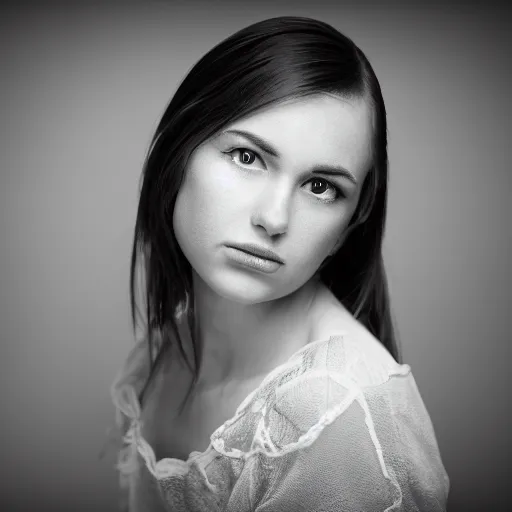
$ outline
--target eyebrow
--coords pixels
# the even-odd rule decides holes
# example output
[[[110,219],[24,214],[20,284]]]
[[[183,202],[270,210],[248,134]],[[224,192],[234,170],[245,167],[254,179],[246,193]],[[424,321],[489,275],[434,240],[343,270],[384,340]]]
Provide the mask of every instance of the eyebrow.
[[[249,131],[232,129],[230,130],[223,131],[222,134],[233,134],[247,139],[257,146],[263,151],[272,156],[279,159],[281,155],[278,150],[267,141]],[[353,174],[345,168],[341,166],[327,165],[320,165],[313,168],[311,172],[315,174],[334,175],[343,177],[357,185],[358,182]]]

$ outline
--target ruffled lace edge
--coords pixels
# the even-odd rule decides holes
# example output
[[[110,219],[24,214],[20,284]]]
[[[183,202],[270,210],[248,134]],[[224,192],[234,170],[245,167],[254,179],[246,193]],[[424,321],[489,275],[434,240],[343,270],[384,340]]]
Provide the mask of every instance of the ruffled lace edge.
[[[314,425],[296,441],[277,449],[272,442],[265,420],[269,404],[262,404],[260,409],[261,415],[250,450],[246,452],[233,448],[229,450],[222,436],[227,428],[240,419],[253,399],[256,393],[278,374],[294,364],[303,351],[312,349],[316,345],[329,342],[334,338],[344,337],[345,332],[331,336],[327,339],[314,341],[299,350],[288,361],[271,371],[254,391],[249,394],[238,407],[234,415],[212,433],[209,446],[204,452],[192,451],[186,461],[173,458],[163,458],[157,461],[153,449],[141,435],[140,406],[133,384],[120,385],[123,379],[122,371],[111,387],[112,398],[117,409],[118,419],[125,415],[130,421],[130,425],[123,439],[124,447],[120,450],[118,462],[116,466],[120,473],[120,486],[126,488],[129,484],[129,477],[137,467],[137,453],[142,457],[148,470],[157,480],[174,476],[185,475],[194,463],[204,470],[208,462],[220,454],[227,457],[246,460],[260,453],[268,457],[276,458],[310,446],[316,441],[324,429],[338,418],[355,400],[359,403],[365,414],[365,421],[377,454],[383,475],[398,491],[397,496],[392,506],[387,508],[385,512],[394,510],[401,504],[402,494],[396,478],[390,474],[384,460],[382,449],[376,433],[371,414],[362,389],[354,380],[339,373],[321,370],[308,373],[309,378],[315,374],[331,377],[335,381],[348,389],[349,393],[343,401],[324,413]],[[399,364],[394,362],[394,371],[387,371],[387,380],[396,376],[407,376],[411,370],[408,364]]]

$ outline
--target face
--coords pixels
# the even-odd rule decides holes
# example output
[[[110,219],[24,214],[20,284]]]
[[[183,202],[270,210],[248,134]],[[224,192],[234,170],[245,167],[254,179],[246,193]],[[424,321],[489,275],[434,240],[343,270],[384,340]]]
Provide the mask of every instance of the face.
[[[260,111],[230,125],[197,148],[188,161],[183,182],[176,201],[173,222],[176,238],[195,274],[220,296],[245,304],[257,303],[281,298],[298,290],[314,276],[325,258],[337,251],[343,243],[345,231],[357,206],[363,181],[371,164],[371,110],[364,100],[344,100],[327,94],[292,101]],[[266,273],[233,261],[233,252],[225,245],[250,243],[269,248],[279,255],[284,262],[274,273]]]

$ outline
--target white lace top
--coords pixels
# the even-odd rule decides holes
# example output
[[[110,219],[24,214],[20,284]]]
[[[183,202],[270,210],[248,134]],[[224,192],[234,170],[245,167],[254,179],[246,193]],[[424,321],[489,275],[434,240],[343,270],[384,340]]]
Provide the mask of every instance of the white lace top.
[[[112,388],[112,396],[117,412],[117,424],[124,434],[118,465],[127,508],[131,512],[294,512],[417,511],[428,512],[445,511],[450,483],[441,459],[432,423],[408,364],[399,365],[379,342],[344,333],[308,344],[266,376],[259,386],[237,408],[235,415],[212,433],[209,446],[205,452],[192,451],[186,461],[170,458],[155,460],[154,451],[141,435],[140,408],[137,396],[148,374],[149,366],[145,341],[140,340],[131,351]]]

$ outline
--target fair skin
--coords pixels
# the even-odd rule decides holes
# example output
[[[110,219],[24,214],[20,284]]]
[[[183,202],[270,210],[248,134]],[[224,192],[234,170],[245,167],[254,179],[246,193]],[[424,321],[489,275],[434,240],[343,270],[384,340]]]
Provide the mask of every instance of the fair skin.
[[[325,288],[317,277],[317,272],[324,259],[341,247],[351,218],[357,206],[363,182],[371,163],[372,112],[363,99],[342,99],[333,95],[322,94],[273,106],[233,123],[197,148],[188,161],[183,182],[176,201],[173,223],[179,245],[192,267],[197,325],[197,339],[202,351],[202,364],[199,376],[199,387],[208,390],[229,382],[240,382],[269,372],[314,338],[317,331],[315,325],[329,299]],[[263,245],[277,252],[285,262],[275,273],[269,274],[233,263],[227,255],[225,244],[231,242]],[[225,133],[233,130],[244,131],[262,138],[277,151],[279,156],[270,155],[244,136]],[[355,181],[340,175],[312,174],[312,169],[324,166],[344,167]]]

